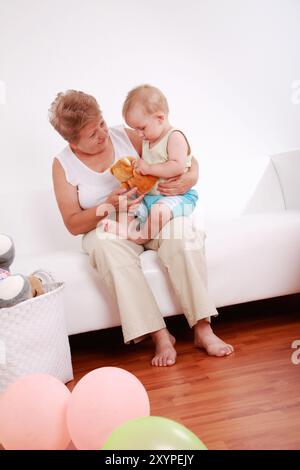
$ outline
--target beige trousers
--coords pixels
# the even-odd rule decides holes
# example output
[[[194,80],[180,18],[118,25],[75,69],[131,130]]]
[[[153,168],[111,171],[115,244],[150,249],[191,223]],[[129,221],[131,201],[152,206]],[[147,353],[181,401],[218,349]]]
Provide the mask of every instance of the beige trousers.
[[[150,333],[166,327],[164,320],[142,271],[139,256],[146,248],[157,251],[158,256],[168,272],[173,288],[191,329],[201,318],[210,321],[210,316],[216,316],[218,313],[207,292],[207,278],[204,251],[205,233],[194,228],[187,217],[177,217],[166,224],[156,239],[152,240],[145,245],[139,245],[131,241],[117,238],[112,234],[100,232],[98,228],[83,236],[83,249],[89,254],[91,263],[98,271],[102,280],[116,300],[118,306],[125,344],[131,341],[138,342]]]

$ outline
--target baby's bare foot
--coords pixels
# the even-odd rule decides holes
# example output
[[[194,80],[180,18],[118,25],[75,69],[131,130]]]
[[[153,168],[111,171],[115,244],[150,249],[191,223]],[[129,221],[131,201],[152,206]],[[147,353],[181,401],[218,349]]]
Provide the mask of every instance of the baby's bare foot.
[[[150,363],[154,366],[171,366],[175,364],[177,355],[176,351],[174,347],[176,341],[174,337],[170,334],[166,328],[155,332],[151,335],[153,340],[155,344],[155,355]]]
[[[123,225],[113,220],[107,219],[107,220],[103,222],[103,227],[105,232],[108,232],[115,235],[120,238],[125,239],[127,239],[127,232]]]
[[[203,320],[197,323],[194,328],[194,343],[196,347],[200,348],[205,349],[208,355],[220,357],[227,356],[234,352],[234,349],[232,345],[226,343],[213,333],[210,325],[207,321]]]

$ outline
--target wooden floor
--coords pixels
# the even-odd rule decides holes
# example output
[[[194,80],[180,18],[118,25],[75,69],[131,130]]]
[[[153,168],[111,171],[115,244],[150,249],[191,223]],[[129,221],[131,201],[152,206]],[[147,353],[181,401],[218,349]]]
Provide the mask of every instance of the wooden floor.
[[[235,346],[235,353],[225,358],[208,357],[204,352],[194,349],[192,341],[192,335],[183,316],[167,319],[169,329],[177,338],[178,361],[175,366],[167,368],[156,368],[149,365],[152,354],[152,345],[150,339],[138,345],[125,346],[122,342],[122,337],[120,328],[70,337],[71,343],[75,380],[69,384],[70,389],[86,373],[98,367],[109,366],[121,367],[133,373],[144,385],[149,395],[152,415],[167,417],[183,424],[199,436],[209,449],[300,449],[300,365],[292,364],[291,357],[294,351],[291,347],[293,340],[300,340],[300,295],[296,295],[219,309],[220,316],[213,323],[215,332],[228,342]]]

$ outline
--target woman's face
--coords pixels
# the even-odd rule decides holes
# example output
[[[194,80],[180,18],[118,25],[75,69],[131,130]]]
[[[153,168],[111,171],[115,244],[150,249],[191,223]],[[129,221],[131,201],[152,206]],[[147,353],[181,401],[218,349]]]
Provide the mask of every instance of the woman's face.
[[[108,132],[108,128],[102,116],[90,122],[84,126],[81,130],[79,134],[79,139],[75,145],[72,144],[72,148],[80,151],[87,154],[94,155],[103,151],[107,146],[109,137]]]

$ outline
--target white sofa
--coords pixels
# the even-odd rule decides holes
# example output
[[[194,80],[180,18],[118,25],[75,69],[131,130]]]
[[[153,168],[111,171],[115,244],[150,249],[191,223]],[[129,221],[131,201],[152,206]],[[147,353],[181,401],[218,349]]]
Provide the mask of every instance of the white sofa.
[[[243,214],[239,217],[207,221],[204,227],[207,235],[206,250],[210,293],[217,307],[296,293],[300,293],[300,150],[272,156],[259,183]],[[36,269],[41,268],[51,271],[57,279],[65,281],[65,305],[69,335],[121,325],[115,302],[110,298],[100,281],[97,272],[90,267],[87,255],[81,250],[81,238],[69,235],[62,223],[52,191],[52,189],[42,191],[26,191],[2,196],[0,204],[1,224],[0,230],[11,235],[14,239],[16,247],[16,258],[11,271],[28,274]],[[140,256],[143,270],[163,315],[167,316],[183,313],[155,252],[147,251]],[[195,224],[200,217],[196,213],[194,218]]]

